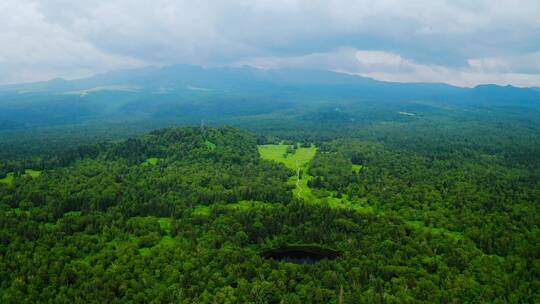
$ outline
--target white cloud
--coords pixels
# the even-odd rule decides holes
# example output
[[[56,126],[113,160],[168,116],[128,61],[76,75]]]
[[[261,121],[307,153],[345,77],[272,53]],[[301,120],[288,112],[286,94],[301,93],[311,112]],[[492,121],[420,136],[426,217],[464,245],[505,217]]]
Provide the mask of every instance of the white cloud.
[[[224,65],[245,61],[269,60],[304,66],[308,63],[292,63],[291,58],[310,62],[312,68],[325,68],[328,64],[317,59],[332,50],[345,53],[358,49],[363,53],[355,60],[349,56],[333,56],[356,66],[360,66],[365,73],[399,79],[415,71],[419,79],[432,78],[447,82],[457,81],[446,77],[469,71],[477,75],[469,79],[490,79],[499,73],[498,79],[519,79],[520,83],[535,79],[540,70],[535,52],[540,52],[540,0],[521,0],[518,4],[513,0],[487,1],[383,0],[379,1],[363,0],[156,0],[150,1],[128,0],[105,0],[83,1],[61,0],[2,0],[0,6],[0,82],[35,80],[59,76],[74,77],[111,69],[144,65],[187,63],[207,65]],[[520,62],[523,56],[530,56],[526,65]]]
[[[540,74],[540,52],[535,52],[533,53],[529,53],[517,55],[496,57],[473,58],[468,60],[469,65],[479,71],[487,73],[509,73],[536,74]]]
[[[540,73],[518,72],[527,60],[538,58],[538,53],[524,55],[520,57],[515,56],[510,58],[484,58],[468,59],[469,64],[464,67],[448,67],[440,65],[418,63],[413,60],[404,58],[398,54],[383,51],[365,50],[359,50],[348,48],[340,48],[335,51],[324,53],[315,53],[301,56],[281,57],[262,57],[250,58],[239,62],[235,65],[249,65],[265,69],[288,68],[310,68],[315,66],[325,69],[387,81],[404,82],[442,82],[460,86],[472,87],[481,84],[490,83],[504,85],[510,84],[525,87],[540,85]],[[520,66],[514,67],[517,62]],[[515,67],[516,72],[512,72]]]
[[[0,28],[7,29],[0,32],[0,39],[2,47],[0,47],[0,82],[11,82],[34,81],[52,78],[60,75],[70,77],[89,75],[104,69],[114,69],[120,67],[130,67],[143,65],[142,61],[125,56],[120,56],[102,51],[97,48],[91,43],[61,26],[47,22],[38,9],[38,5],[32,2],[22,3],[18,1],[5,0],[0,6],[0,12],[5,12],[0,19]]]

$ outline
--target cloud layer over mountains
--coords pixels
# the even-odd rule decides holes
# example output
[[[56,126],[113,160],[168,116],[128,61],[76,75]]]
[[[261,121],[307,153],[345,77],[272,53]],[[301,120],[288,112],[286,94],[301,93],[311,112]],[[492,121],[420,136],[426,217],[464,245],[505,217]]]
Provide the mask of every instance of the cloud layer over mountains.
[[[121,0],[71,1],[65,0],[3,0],[0,5],[0,83],[8,83],[43,80],[58,77],[75,78],[113,69],[181,63],[197,64],[207,66],[236,66],[245,64],[268,68],[295,67],[328,69],[393,81],[445,82],[465,86],[487,83],[510,84],[521,86],[540,86],[540,2],[534,0],[512,1],[402,1],[392,0],[374,1],[352,0],[267,0],[179,1],[165,0],[143,1]]]

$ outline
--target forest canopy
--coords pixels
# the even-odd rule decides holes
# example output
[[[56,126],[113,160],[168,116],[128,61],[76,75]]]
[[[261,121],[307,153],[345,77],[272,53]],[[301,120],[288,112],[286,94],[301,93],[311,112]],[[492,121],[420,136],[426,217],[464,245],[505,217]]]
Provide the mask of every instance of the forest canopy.
[[[186,127],[155,130],[145,135],[121,141],[86,145],[55,155],[18,163],[21,167],[0,184],[0,296],[3,303],[37,302],[77,302],[284,303],[459,302],[539,302],[540,278],[539,182],[538,172],[522,166],[509,166],[497,158],[486,158],[481,155],[433,157],[429,155],[357,138],[309,141],[277,140],[275,136],[257,135],[235,128]],[[264,258],[261,253],[284,246],[322,246],[341,252],[340,257],[311,264],[295,264]],[[283,152],[271,154],[258,152],[272,143]],[[296,156],[304,160],[297,169]],[[32,171],[25,171],[22,164],[32,167]]]

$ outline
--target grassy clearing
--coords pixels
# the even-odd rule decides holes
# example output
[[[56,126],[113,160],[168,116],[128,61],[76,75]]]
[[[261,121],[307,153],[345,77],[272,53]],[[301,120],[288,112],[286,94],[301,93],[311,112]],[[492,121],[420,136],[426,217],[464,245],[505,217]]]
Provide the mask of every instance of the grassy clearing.
[[[82,212],[80,211],[70,211],[65,213],[64,213],[63,217],[78,217],[82,216]]]
[[[13,182],[15,178],[15,176],[13,172],[9,172],[4,178],[0,179],[0,183],[11,185]],[[27,169],[25,171],[25,175],[30,177],[35,178],[39,177],[41,175],[41,171],[37,170]]]
[[[208,149],[212,151],[213,150],[216,148],[216,144],[213,143],[207,140],[206,142],[205,140],[205,145],[206,145]]]
[[[299,147],[295,153],[284,155],[287,149],[290,145],[281,144],[275,145],[262,145],[258,146],[259,151],[261,158],[278,162],[283,164],[289,168],[296,171],[297,167],[297,161],[299,168],[304,170],[308,168],[309,163],[313,158],[317,151],[316,147],[313,145],[310,147]]]
[[[357,173],[358,173],[362,170],[363,166],[362,165],[358,165],[354,164],[352,166],[352,170]]]
[[[296,175],[290,178],[289,183],[296,186],[292,193],[297,197],[307,202],[317,204],[326,204],[334,208],[340,208],[353,209],[359,212],[366,213],[374,213],[373,208],[356,201],[351,201],[345,194],[340,198],[336,197],[336,194],[329,191],[313,191],[308,185],[308,181],[314,178],[307,173],[310,163],[317,151],[316,147],[312,145],[310,148],[298,148],[295,153],[285,155],[287,149],[290,145],[281,144],[277,145],[262,145],[258,147],[261,158],[278,162],[296,171],[298,166],[303,172],[302,177],[298,181]],[[363,166],[360,165],[353,165],[353,170],[359,172]]]
[[[295,185],[294,195],[304,200],[308,201],[316,199],[307,184],[311,177],[306,173],[309,166],[309,164],[314,157],[318,149],[313,144],[309,147],[298,147],[293,154],[286,154],[287,149],[290,145],[280,144],[276,145],[262,145],[258,146],[259,151],[261,158],[278,162],[295,171],[296,174],[297,169],[301,169],[303,173],[301,179],[297,181],[297,177],[295,174],[289,181],[289,183]]]
[[[25,170],[25,174],[33,178],[36,178],[40,176],[41,175],[41,171],[37,170],[27,169]]]
[[[320,202],[326,203],[333,208],[337,208],[352,209],[358,212],[365,214],[371,214],[375,212],[373,207],[365,205],[359,202],[354,202],[349,199],[346,194],[341,197],[343,198],[339,198],[334,196],[330,196],[322,198]]]
[[[297,179],[296,176],[291,177],[291,178],[288,183],[295,185],[296,186],[293,190],[293,194],[297,197],[301,198],[305,201],[314,201],[318,199],[318,197],[313,194],[312,190],[308,185],[308,181],[312,179],[312,176],[308,175],[307,173],[303,173],[303,175],[299,181],[297,183]]]
[[[146,165],[156,165],[159,159],[160,158],[152,157],[147,159],[141,164]]]
[[[0,183],[7,184],[9,185],[13,183],[14,178],[14,174],[11,172],[7,174],[5,178],[0,179]]]
[[[151,255],[153,248],[166,246],[167,247],[171,247],[177,245],[180,240],[171,236],[171,228],[172,218],[165,217],[161,217],[157,219],[160,227],[166,234],[160,239],[158,243],[153,246],[149,247],[139,248],[139,253],[144,256],[148,256]]]

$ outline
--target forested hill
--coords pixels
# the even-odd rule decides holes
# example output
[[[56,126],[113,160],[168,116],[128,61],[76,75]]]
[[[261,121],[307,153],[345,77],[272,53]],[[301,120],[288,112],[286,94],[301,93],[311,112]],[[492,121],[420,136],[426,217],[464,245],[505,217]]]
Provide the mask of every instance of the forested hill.
[[[392,150],[379,143],[350,138],[323,142],[286,142],[270,137],[259,137],[232,127],[213,128],[188,127],[159,130],[124,141],[82,146],[54,156],[18,162],[16,171],[4,172],[0,179],[0,303],[151,303],[482,303],[533,303],[539,301],[540,241],[537,176],[526,168],[505,166],[495,157],[456,159],[434,160],[420,154]],[[320,248],[336,254],[334,259],[323,259],[316,263],[298,264],[265,256],[264,252],[288,247],[297,248]]]
[[[185,163],[192,163],[209,161],[213,163],[244,164],[257,162],[258,156],[255,137],[251,134],[246,133],[230,127],[224,127],[219,129],[199,127],[187,128],[166,129],[156,130],[141,138],[131,139],[111,146],[103,152],[106,159],[123,159],[132,164],[140,163],[150,158],[154,158]]]
[[[24,175],[22,170],[6,190],[12,192],[8,196],[12,205],[28,195],[31,206],[58,216],[70,211],[106,211],[111,208],[121,210],[126,215],[148,214],[170,216],[188,206],[224,202],[235,202],[243,200],[289,201],[290,192],[284,182],[291,173],[276,164],[260,160],[254,136],[229,127],[217,129],[186,128],[157,130],[139,138],[134,138],[118,143],[83,146],[77,149],[67,151],[58,157],[54,157],[39,162],[44,170],[38,180]]]

